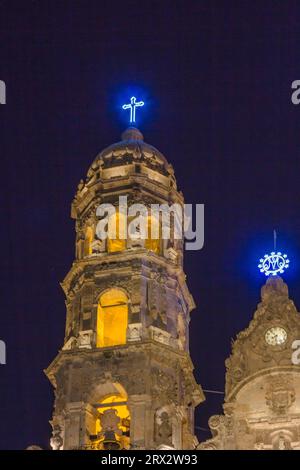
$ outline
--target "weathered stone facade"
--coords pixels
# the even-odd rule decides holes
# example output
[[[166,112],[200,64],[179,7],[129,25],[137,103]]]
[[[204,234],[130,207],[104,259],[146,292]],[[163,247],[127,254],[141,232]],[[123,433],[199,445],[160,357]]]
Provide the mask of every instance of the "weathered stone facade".
[[[117,204],[119,196],[127,196],[129,206],[134,203],[178,204],[183,205],[183,196],[177,189],[173,168],[158,150],[144,142],[142,134],[136,129],[130,128],[122,135],[122,141],[107,148],[96,157],[89,170],[85,182],[81,181],[72,205],[71,215],[76,221],[76,258],[62,285],[66,298],[67,317],[64,345],[46,372],[55,390],[55,403],[52,421],[53,433],[51,443],[52,449],[102,448],[106,445],[137,449],[155,449],[160,448],[191,449],[197,446],[193,423],[194,409],[204,398],[201,388],[195,381],[189,351],[188,326],[194,303],[186,285],[182,264],[183,258],[182,240],[160,240],[154,251],[149,249],[142,240],[126,240],[126,246],[113,252],[108,251],[108,241],[98,240],[95,234],[97,219],[96,210],[100,203]],[[127,297],[128,321],[125,344],[97,347],[97,332],[99,328],[99,300],[102,294],[116,288]],[[129,417],[121,419],[115,408],[104,405],[106,397],[122,396],[121,406],[128,408]]]
[[[289,299],[287,286],[280,277],[270,276],[261,291],[262,300],[258,306],[253,319],[245,330],[239,333],[233,343],[231,356],[226,360],[226,384],[224,414],[210,417],[209,424],[213,437],[199,445],[199,449],[269,450],[274,449],[300,449],[300,366],[292,364],[292,343],[300,338],[300,316],[295,307],[294,303]]]

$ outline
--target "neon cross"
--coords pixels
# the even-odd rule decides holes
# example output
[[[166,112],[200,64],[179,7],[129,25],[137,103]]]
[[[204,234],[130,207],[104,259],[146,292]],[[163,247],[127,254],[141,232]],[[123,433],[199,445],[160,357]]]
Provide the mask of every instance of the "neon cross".
[[[142,101],[136,102],[136,98],[135,97],[131,97],[130,102],[130,104],[125,104],[121,107],[124,109],[130,109],[130,123],[135,122],[136,112],[136,107],[139,107],[144,106],[144,102]]]

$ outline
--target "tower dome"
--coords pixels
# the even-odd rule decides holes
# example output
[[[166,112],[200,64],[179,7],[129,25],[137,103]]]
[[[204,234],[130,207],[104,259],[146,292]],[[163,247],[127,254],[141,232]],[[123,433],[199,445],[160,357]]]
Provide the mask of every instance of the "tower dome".
[[[91,196],[94,198],[101,193],[102,197],[98,198],[98,202],[102,202],[105,198],[103,191],[104,187],[118,187],[121,192],[121,186],[127,192],[128,187],[133,185],[137,188],[148,188],[148,195],[151,200],[149,189],[151,194],[161,192],[161,202],[178,201],[182,206],[184,201],[181,193],[177,191],[177,185],[173,167],[167,160],[165,156],[155,147],[145,142],[143,135],[140,130],[134,127],[129,127],[121,134],[121,140],[103,149],[96,157],[88,170],[86,179],[80,181],[77,192],[72,205],[71,216],[76,219],[89,204]],[[153,198],[153,203],[157,202],[157,193]]]
[[[140,130],[134,127],[129,127],[121,134],[121,140],[109,146],[100,152],[96,157],[91,168],[104,167],[102,168],[114,167],[122,165],[127,165],[134,162],[142,163],[159,172],[165,175],[172,174],[174,173],[172,166],[168,162],[164,155],[155,147],[145,142],[143,135]]]

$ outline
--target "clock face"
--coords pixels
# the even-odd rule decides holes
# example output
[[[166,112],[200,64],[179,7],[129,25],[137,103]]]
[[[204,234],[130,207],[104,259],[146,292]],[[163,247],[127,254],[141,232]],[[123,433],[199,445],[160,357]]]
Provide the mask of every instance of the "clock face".
[[[268,329],[265,334],[265,340],[269,345],[274,346],[281,345],[285,343],[287,339],[287,333],[284,328],[280,327],[273,327],[269,329]]]

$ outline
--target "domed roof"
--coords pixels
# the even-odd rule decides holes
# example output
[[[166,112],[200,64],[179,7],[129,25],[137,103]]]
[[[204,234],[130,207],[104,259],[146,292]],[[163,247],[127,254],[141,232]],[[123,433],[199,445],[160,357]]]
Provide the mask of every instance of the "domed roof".
[[[135,161],[144,162],[150,166],[157,167],[164,171],[172,172],[172,167],[161,152],[153,146],[145,142],[143,135],[136,127],[130,127],[124,131],[121,137],[122,140],[109,146],[99,153],[93,163],[102,162],[103,167],[115,166],[125,164],[131,161]]]

